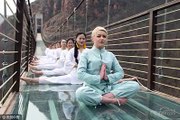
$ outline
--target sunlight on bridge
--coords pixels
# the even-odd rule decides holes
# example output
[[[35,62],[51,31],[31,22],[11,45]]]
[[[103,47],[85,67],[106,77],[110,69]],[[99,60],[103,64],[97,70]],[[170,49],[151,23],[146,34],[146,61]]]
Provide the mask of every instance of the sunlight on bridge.
[[[40,33],[37,33],[36,40],[36,45],[35,56],[40,57],[41,56],[45,56],[44,50],[45,52],[46,47],[43,40],[42,41],[42,37]]]

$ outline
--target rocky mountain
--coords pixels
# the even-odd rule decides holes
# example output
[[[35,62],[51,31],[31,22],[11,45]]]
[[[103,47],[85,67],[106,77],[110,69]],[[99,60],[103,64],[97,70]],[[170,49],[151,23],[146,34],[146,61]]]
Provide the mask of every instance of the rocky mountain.
[[[81,1],[82,0],[37,0],[31,3],[33,16],[37,13],[41,13],[43,14],[44,22],[43,32],[47,37],[47,38],[53,34],[59,27],[70,14],[73,10]],[[109,5],[110,12],[109,16],[110,22],[111,23],[122,19],[138,13],[156,6],[165,3],[166,0],[137,0],[110,0],[110,6]],[[88,0],[88,14],[87,29],[88,31],[93,29],[96,25],[100,25],[103,26],[107,24],[108,2],[109,0]],[[82,4],[80,8],[80,9],[77,10],[76,19],[76,28],[77,30],[83,28],[84,31],[86,12],[85,9],[85,4]],[[3,26],[6,26],[6,31],[10,31],[12,32],[6,33],[10,36],[15,34],[13,33],[10,26],[6,23],[2,23],[1,25],[0,23],[0,29],[4,29]],[[73,28],[72,24],[68,23],[71,29]],[[9,19],[13,18],[14,17],[9,17]],[[71,23],[73,22],[71,17]],[[50,39],[46,39],[50,41],[52,40]],[[85,3],[86,0],[83,2]]]
[[[81,0],[37,0],[31,4],[32,6],[33,15],[38,12],[43,14],[44,18],[44,28],[43,32],[44,32],[46,36],[48,36],[52,35],[63,22],[70,14],[73,10],[78,4]],[[135,14],[151,8],[161,4],[165,3],[165,0],[137,0],[111,0],[110,5],[110,12],[109,16],[110,20],[110,23],[117,21]],[[88,28],[86,29],[90,30],[96,25],[102,25],[102,26],[106,25],[107,21],[108,5],[108,0],[89,0],[88,3]],[[76,16],[77,22],[76,20],[76,25],[80,25],[77,28],[77,29],[85,24],[85,5],[84,3],[77,12],[79,14]]]

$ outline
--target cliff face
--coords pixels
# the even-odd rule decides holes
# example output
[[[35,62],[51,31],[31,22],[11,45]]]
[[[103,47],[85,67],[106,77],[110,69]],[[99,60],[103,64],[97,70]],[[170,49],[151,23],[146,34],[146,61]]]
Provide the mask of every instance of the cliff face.
[[[45,21],[47,21],[52,17],[58,13],[60,13],[61,9],[61,0],[36,0],[36,1],[32,3],[31,2],[33,17],[35,13],[39,13],[38,12],[43,14],[44,20]]]
[[[44,32],[46,36],[50,36],[53,32],[55,32],[60,25],[64,22],[65,18],[67,18],[73,10],[78,4],[81,0],[37,0],[31,4],[33,13],[34,14],[38,12],[42,13],[44,17],[44,28],[43,32]],[[111,0],[109,8],[110,8],[110,12],[109,16],[110,20],[110,23],[117,21],[135,14],[151,8],[164,3],[166,1],[164,0],[148,0],[150,1],[144,0]],[[107,21],[108,5],[108,0],[89,0],[88,3],[88,30],[90,30],[96,25],[106,25]],[[76,17],[77,21],[76,22],[77,28],[84,25],[85,23],[85,4],[83,4],[78,11],[77,10],[78,14]]]
[[[57,30],[57,28],[61,25],[65,18],[67,18],[74,8],[81,0],[37,0],[32,3],[31,2],[33,16],[38,12],[43,14],[44,22],[43,32],[46,36],[50,36],[53,32]]]
[[[43,15],[44,20],[43,33],[47,36],[49,36],[56,31],[59,27],[70,14],[73,10],[80,2],[82,0],[37,0],[32,3],[31,2],[33,16],[37,13],[42,13]],[[110,19],[110,23],[117,21],[143,11],[153,7],[161,4],[165,2],[165,0],[148,0],[150,1],[144,0],[111,0],[110,7],[109,5],[110,10],[110,14],[109,15]],[[93,30],[94,26],[99,25],[103,26],[106,25],[107,21],[108,5],[108,0],[88,0],[88,30]],[[78,29],[85,26],[85,15],[86,11],[85,10],[85,0],[83,4],[81,5],[80,9],[77,10],[76,19],[76,28]],[[0,25],[0,29],[3,29],[2,26],[7,23],[2,24]],[[11,29],[11,27],[7,27],[9,25],[5,25],[6,27],[7,29]],[[12,34],[12,32],[6,34]],[[12,31],[11,30],[7,30],[10,31]]]

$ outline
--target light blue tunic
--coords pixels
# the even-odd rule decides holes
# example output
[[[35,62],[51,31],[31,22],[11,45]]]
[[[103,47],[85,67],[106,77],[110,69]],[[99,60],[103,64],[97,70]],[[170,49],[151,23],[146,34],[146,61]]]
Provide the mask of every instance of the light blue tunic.
[[[93,47],[93,48],[83,53],[79,62],[78,67],[78,79],[84,81],[84,86],[79,88],[76,92],[76,96],[79,101],[83,102],[88,105],[95,105],[100,104],[101,100],[103,94],[111,92],[113,94],[118,97],[127,97],[131,95],[139,89],[139,87],[138,83],[134,82],[135,81],[124,82],[121,84],[117,84],[116,82],[124,77],[124,73],[123,70],[113,53],[106,50],[104,49],[106,48],[100,49],[95,48],[97,47]],[[100,70],[103,63],[106,64],[106,71],[108,78],[109,81],[103,80],[100,79]]]

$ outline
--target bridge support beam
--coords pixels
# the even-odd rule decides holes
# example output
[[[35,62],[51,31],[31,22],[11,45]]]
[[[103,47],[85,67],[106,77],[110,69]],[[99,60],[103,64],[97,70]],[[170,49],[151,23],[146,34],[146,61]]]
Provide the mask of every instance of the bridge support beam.
[[[19,92],[20,77],[21,69],[21,52],[22,46],[23,30],[23,18],[24,8],[25,0],[20,0],[22,1],[17,1],[17,9],[16,16],[19,21],[20,22],[16,21],[16,29],[19,31],[16,31],[15,38],[15,39],[19,42],[15,44],[15,51],[18,51],[17,55],[15,55],[15,61],[17,61],[17,65],[16,63],[14,67],[14,72],[17,72],[15,76],[14,77],[13,82],[16,82],[16,84],[13,89],[13,91]]]

